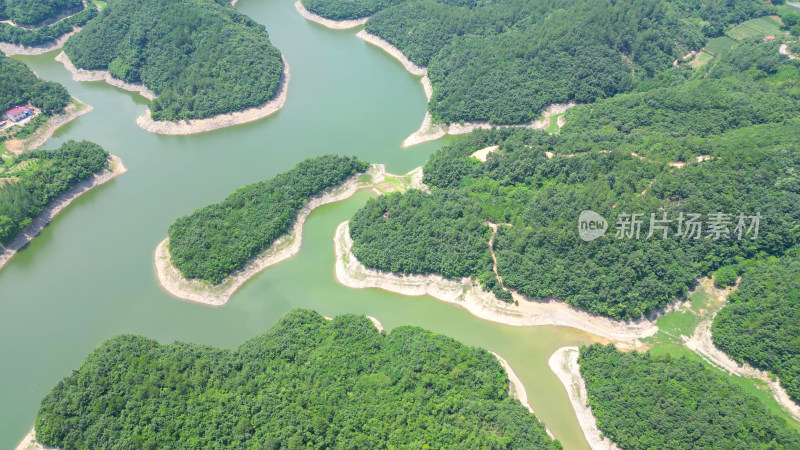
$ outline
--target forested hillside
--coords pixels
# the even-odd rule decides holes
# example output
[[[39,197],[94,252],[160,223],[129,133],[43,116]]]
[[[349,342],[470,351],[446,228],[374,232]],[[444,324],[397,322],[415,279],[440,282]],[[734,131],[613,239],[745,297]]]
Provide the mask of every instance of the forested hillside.
[[[23,63],[15,60],[4,55],[0,54],[0,112],[4,112],[14,107],[30,103],[47,114],[59,113],[70,103],[70,96],[66,89],[60,84],[41,80]]]
[[[580,370],[585,380],[589,403],[601,432],[622,448],[631,450],[660,448],[681,449],[713,448],[717,449],[751,449],[756,448],[789,449],[800,448],[800,434],[788,426],[785,420],[770,413],[756,397],[744,391],[724,376],[703,364],[683,357],[657,356],[636,352],[622,353],[612,345],[605,346],[596,344],[581,348],[579,359]]]
[[[0,20],[5,20],[9,19],[18,25],[36,26],[48,21],[55,21],[58,17],[84,8],[82,0],[2,0],[0,3]]]
[[[737,361],[744,362],[777,375],[790,396],[800,403],[800,260],[795,250],[781,258],[773,258],[747,267],[743,273],[740,288],[729,296],[729,304],[722,309],[715,318],[712,327],[714,344]]]
[[[93,70],[109,70],[114,77],[130,82],[142,82],[159,97],[150,104],[153,119],[169,121],[204,118],[260,105],[273,98],[279,91],[283,70],[280,52],[270,43],[268,33],[264,27],[237,11],[225,0],[111,0],[97,19],[92,21],[80,32],[65,43],[64,50],[76,67]]]
[[[55,151],[39,150],[25,153],[11,160],[0,159],[0,245],[6,244],[16,236],[20,229],[26,226],[53,200],[79,182],[106,168],[108,153],[96,144],[85,141],[80,142],[68,141]]]
[[[15,44],[26,46],[34,46],[45,45],[66,34],[73,31],[75,27],[82,27],[90,20],[94,18],[99,14],[95,7],[87,7],[78,12],[51,25],[43,25],[36,28],[24,28],[5,23],[0,22],[0,42]],[[41,2],[18,0],[20,7],[26,7],[29,5],[35,8]]]
[[[773,9],[758,0],[683,0],[679,1],[651,0],[598,1],[566,0],[509,0],[500,2],[416,0],[401,1],[379,0],[307,0],[303,3],[310,10],[325,17],[338,20],[370,16],[365,29],[397,47],[415,63],[427,67],[434,90],[429,107],[435,122],[486,121],[497,124],[523,123],[535,119],[541,109],[553,103],[579,102],[586,103],[632,90],[641,82],[664,70],[690,50],[702,48],[708,38],[722,35],[728,25],[766,14]]]
[[[720,79],[709,77],[598,102],[575,113],[585,127],[572,126],[555,135],[533,130],[505,129],[473,133],[434,153],[424,167],[425,180],[433,193],[408,192],[372,200],[350,221],[354,253],[366,266],[393,272],[422,274],[438,273],[450,278],[474,277],[505,300],[493,271],[488,239],[491,232],[485,222],[500,224],[493,246],[504,285],[532,299],[556,298],[588,311],[619,319],[636,318],[646,315],[685,295],[697,278],[719,267],[762,255],[781,255],[800,240],[795,225],[800,218],[800,155],[792,149],[800,145],[800,122],[794,118],[799,104],[793,90],[800,77],[797,63],[785,58],[769,72],[756,69],[760,63]],[[719,212],[730,215],[729,234],[719,239],[710,238],[706,227],[696,240],[679,228],[679,214],[699,214],[702,221]],[[597,212],[607,219],[610,228],[604,237],[586,243],[578,238],[577,218],[586,208]],[[617,238],[617,218],[622,214],[641,214],[640,236]],[[739,213],[747,217],[761,214],[759,236],[735,237]],[[714,65],[720,73],[746,52],[758,56],[760,45],[753,44]],[[484,164],[469,156],[472,152],[490,145],[500,145]],[[669,222],[648,238],[651,214],[661,220],[666,213]],[[739,86],[748,86],[762,93],[737,103]],[[591,111],[609,112],[609,119],[596,118]],[[718,120],[702,120],[704,111]],[[689,103],[696,112],[686,112]]]
[[[543,425],[508,393],[508,378],[495,358],[487,351],[465,346],[452,339],[414,327],[399,327],[387,335],[379,333],[365,316],[346,315],[328,321],[315,312],[296,309],[282,318],[271,330],[233,350],[183,343],[166,345],[138,336],[120,336],[107,341],[94,351],[77,371],[64,379],[43,399],[36,422],[36,438],[40,443],[61,448],[92,448],[117,447],[144,448],[222,447],[275,448],[561,448],[546,435]]]
[[[240,188],[220,203],[210,205],[179,219],[169,227],[169,248],[172,262],[181,272],[184,277],[199,279],[216,284],[261,252],[271,246],[275,240],[289,232],[300,210],[309,198],[339,185],[357,173],[366,171],[368,165],[354,157],[324,155],[302,161],[289,171],[279,174],[270,180],[249,185]]]

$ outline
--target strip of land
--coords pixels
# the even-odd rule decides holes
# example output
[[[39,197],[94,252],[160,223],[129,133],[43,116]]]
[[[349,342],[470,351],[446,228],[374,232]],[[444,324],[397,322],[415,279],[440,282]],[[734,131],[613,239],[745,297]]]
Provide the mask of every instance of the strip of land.
[[[90,178],[77,184],[68,191],[61,195],[47,206],[31,224],[26,227],[6,246],[0,248],[0,270],[21,249],[27,245],[34,237],[38,235],[53,218],[79,196],[93,188],[105,183],[127,171],[120,158],[110,154],[108,159],[109,167],[100,173],[94,175]]]
[[[80,101],[80,100],[72,96],[72,102],[65,108],[63,113],[51,117],[44,125],[40,127],[32,134],[26,138],[22,139],[10,139],[5,142],[6,149],[12,153],[17,154],[37,149],[53,136],[56,130],[77,118],[92,111],[93,107]]]
[[[352,20],[345,20],[339,21],[328,19],[313,13],[305,8],[301,0],[297,0],[294,5],[299,14],[306,19],[324,26],[331,29],[340,30],[353,28],[365,24],[368,18],[364,18]]]
[[[602,436],[588,402],[588,396],[584,380],[580,372],[578,361],[579,351],[578,347],[561,347],[550,358],[548,362],[550,368],[558,378],[565,388],[584,434],[585,438],[593,450],[618,449],[619,447],[608,439]]]
[[[615,341],[632,342],[655,334],[658,330],[654,320],[618,321],[590,314],[559,301],[552,299],[537,301],[521,298],[517,305],[499,300],[492,293],[484,291],[477,282],[466,277],[459,281],[446,279],[438,275],[399,275],[366,268],[352,253],[352,241],[349,231],[349,220],[338,225],[334,239],[336,258],[336,275],[340,283],[351,288],[377,288],[405,295],[414,296],[429,295],[440,300],[461,306],[477,317],[487,320],[514,326],[535,326],[548,325],[572,327]]]
[[[75,67],[66,53],[62,51],[54,60],[61,62],[68,71],[71,72],[73,80],[81,82],[104,81],[113,86],[129,91],[136,92],[148,100],[153,100],[157,96],[142,83],[131,83],[115,78],[106,70],[86,70]]]
[[[2,42],[0,42],[0,51],[9,56],[21,55],[34,56],[44,54],[61,48],[68,38],[82,29],[80,28],[74,28],[72,32],[67,33],[45,45],[33,46],[27,46]]]
[[[155,262],[158,279],[162,287],[169,293],[178,298],[213,306],[223,306],[237,290],[248,280],[266,268],[290,258],[301,249],[303,227],[306,220],[312,211],[318,207],[347,199],[362,189],[373,189],[376,193],[422,187],[421,182],[421,170],[417,169],[404,176],[398,177],[386,173],[385,166],[380,164],[371,166],[367,173],[368,179],[362,179],[363,175],[356,175],[337,187],[310,199],[299,213],[290,233],[276,240],[269,248],[253,259],[243,268],[225,278],[220,284],[212,285],[196,280],[184,278],[178,269],[172,264],[169,252],[169,240],[165,239],[157,247],[155,253]],[[386,177],[408,179],[406,185],[386,181]]]
[[[494,355],[507,374],[509,381],[509,395],[519,401],[522,405],[526,407],[531,414],[535,414],[528,401],[526,390],[523,384],[508,362],[498,354],[492,351],[491,354]],[[553,439],[556,439],[549,429],[543,424],[548,435]]]
[[[46,447],[40,444],[35,441],[35,432],[33,428],[32,428],[16,447],[15,450],[44,450],[51,449],[50,447]]]
[[[455,135],[466,134],[479,129],[484,129],[514,127],[523,127],[535,129],[546,129],[550,124],[551,117],[565,112],[576,104],[573,102],[563,104],[553,104],[542,110],[540,118],[525,124],[507,125],[496,125],[485,122],[471,122],[447,124],[435,124],[429,111],[426,111],[423,121],[418,130],[413,133],[403,141],[401,146],[405,148],[426,142],[436,140],[446,135]],[[408,72],[417,76],[421,76],[421,83],[428,102],[430,102],[433,93],[433,89],[425,67],[419,66],[409,59],[399,49],[383,39],[377,36],[362,30],[355,35],[359,38],[380,48],[399,61]],[[558,123],[559,127],[563,126],[566,121],[561,116]]]
[[[153,121],[149,107],[136,121],[139,127],[149,132],[166,135],[186,135],[206,132],[250,122],[266,117],[280,110],[285,104],[287,98],[290,73],[288,62],[282,56],[284,68],[280,83],[279,89],[275,97],[261,105],[230,113],[222,114],[203,119],[182,120],[177,122],[159,121]],[[113,77],[108,70],[87,70],[76,68],[72,63],[66,53],[62,51],[55,59],[60,62],[72,73],[73,81],[104,81],[113,86],[126,90],[138,93],[148,100],[154,100],[157,96],[143,84],[126,82]]]
[[[736,288],[720,289],[715,288],[711,279],[705,279],[701,282],[709,296],[715,297],[715,301],[710,304],[716,308],[709,312],[709,317],[699,324],[691,337],[682,336],[685,345],[713,365],[733,375],[761,380],[767,383],[774,398],[786,412],[800,422],[800,406],[792,400],[777,378],[773,378],[768,372],[757,369],[745,363],[741,364],[731,358],[725,353],[716,347],[713,342],[711,326],[716,315],[727,302],[727,296]]]

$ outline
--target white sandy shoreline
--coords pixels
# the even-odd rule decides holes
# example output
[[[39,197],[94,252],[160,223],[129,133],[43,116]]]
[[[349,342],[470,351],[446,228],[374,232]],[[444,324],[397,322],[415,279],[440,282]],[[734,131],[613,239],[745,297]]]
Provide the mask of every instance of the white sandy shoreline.
[[[167,239],[158,244],[154,254],[156,271],[159,282],[166,291],[175,297],[212,306],[223,306],[236,291],[248,280],[268,267],[292,257],[300,250],[304,223],[311,212],[318,207],[347,199],[360,190],[381,187],[387,173],[383,164],[373,164],[366,174],[370,176],[370,181],[358,181],[363,174],[357,174],[339,186],[310,199],[299,213],[290,232],[276,240],[272,246],[247,263],[245,267],[230,275],[217,285],[212,285],[183,277],[178,269],[171,263]],[[418,187],[414,183],[421,183],[421,171],[416,169],[405,176],[411,179],[411,187]]]
[[[487,320],[513,326],[538,326],[547,325],[572,327],[610,340],[635,343],[639,339],[651,336],[659,330],[654,321],[644,319],[624,322],[593,315],[556,300],[540,301],[519,300],[519,306],[499,300],[492,294],[483,290],[479,284],[468,278],[458,281],[446,279],[438,275],[397,275],[366,268],[352,253],[352,240],[349,233],[349,221],[338,225],[334,239],[336,255],[336,276],[340,283],[351,288],[378,288],[388,291],[410,296],[429,295],[440,300],[461,306],[477,317]]]
[[[39,443],[35,441],[35,430],[32,428],[28,433],[20,442],[14,450],[43,450],[54,449],[51,447],[46,447]]]
[[[350,29],[365,24],[368,19],[367,17],[359,19],[338,21],[325,18],[310,11],[305,8],[301,0],[297,0],[294,5],[299,14],[306,19],[331,29],[338,30]]]
[[[0,247],[0,270],[22,248],[28,244],[34,237],[38,235],[53,218],[79,196],[95,187],[105,183],[127,171],[120,158],[111,154],[108,158],[109,167],[103,171],[86,180],[80,182],[51,202],[33,221],[30,225],[25,228],[5,247]]]
[[[619,447],[607,438],[603,437],[599,429],[595,418],[588,403],[588,396],[584,380],[580,372],[578,361],[579,351],[578,347],[561,347],[549,358],[548,365],[565,388],[584,434],[585,438],[593,450],[619,449]]]
[[[157,134],[168,135],[186,135],[206,132],[251,122],[268,116],[280,110],[285,104],[287,98],[290,79],[290,70],[287,60],[282,55],[283,69],[279,89],[274,98],[258,106],[202,119],[181,120],[177,122],[159,121],[153,121],[149,108],[136,119],[137,125],[146,131]],[[115,78],[106,70],[88,70],[77,68],[73,65],[66,53],[62,51],[56,58],[71,74],[74,81],[104,81],[113,86],[129,91],[138,93],[143,97],[151,101],[158,97],[142,83],[131,83]]]
[[[71,32],[67,33],[45,45],[33,46],[23,46],[23,45],[0,42],[0,50],[7,56],[23,55],[32,56],[41,55],[61,48],[68,38],[82,29],[80,28],[74,28]]]

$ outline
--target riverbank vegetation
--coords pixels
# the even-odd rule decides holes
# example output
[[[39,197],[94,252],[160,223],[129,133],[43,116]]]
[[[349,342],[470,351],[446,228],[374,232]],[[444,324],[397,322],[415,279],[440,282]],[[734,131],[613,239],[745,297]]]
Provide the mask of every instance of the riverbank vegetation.
[[[271,44],[265,27],[237,11],[225,0],[181,0],[172,2],[156,1],[111,0],[97,19],[87,24],[80,33],[71,37],[64,45],[64,50],[76,67],[91,70],[108,70],[113,77],[132,83],[142,83],[159,97],[149,104],[153,119],[159,121],[173,121],[204,118],[258,106],[270,100],[279,92],[284,67],[279,50]]]
[[[749,265],[744,268],[740,288],[729,295],[729,304],[722,309],[715,318],[712,327],[714,345],[740,363],[746,363],[777,375],[788,394],[795,402],[800,402],[800,261],[796,250],[788,255]]]
[[[185,278],[197,279],[216,284],[272,245],[275,240],[289,232],[300,210],[309,199],[341,184],[356,174],[367,170],[368,164],[353,157],[324,155],[302,161],[292,169],[282,173],[267,181],[256,183],[240,188],[220,203],[210,205],[179,219],[168,228],[169,246],[172,263]]]
[[[76,11],[83,8],[83,4],[82,0],[39,0],[35,1],[23,0],[4,0],[0,2],[0,20],[10,20],[16,24],[21,25],[32,26],[43,25],[43,23],[52,20],[56,20],[58,16],[67,14],[71,11]]]
[[[43,401],[35,424],[37,441],[45,445],[64,448],[121,446],[143,448],[181,447],[326,448],[442,448],[455,446],[470,448],[561,448],[546,435],[544,427],[525,407],[508,396],[508,378],[499,363],[490,353],[416,327],[400,327],[387,334],[379,333],[365,316],[343,315],[329,321],[309,310],[294,310],[282,318],[272,329],[232,350],[185,343],[165,345],[144,337],[125,335],[108,340],[90,354],[79,369],[58,383]]]
[[[49,203],[81,181],[85,180],[108,167],[108,153],[96,144],[85,141],[80,142],[68,141],[55,151],[39,150],[28,152],[7,161],[0,160],[0,246],[10,242],[19,231],[31,223]]]
[[[800,157],[790,149],[800,144],[800,122],[793,118],[800,104],[791,91],[800,79],[797,63],[784,57],[770,67],[773,55],[771,44],[752,44],[712,62],[709,75],[689,81],[678,67],[663,75],[666,86],[628,94],[567,111],[567,124],[557,136],[526,128],[474,132],[435,152],[424,167],[424,180],[433,193],[409,192],[372,200],[352,218],[350,227],[354,253],[366,266],[386,271],[420,274],[438,273],[450,278],[472,277],[480,280],[486,289],[499,292],[500,277],[494,277],[486,223],[500,224],[494,243],[497,270],[504,286],[533,299],[557,298],[584,310],[621,320],[646,316],[686,294],[698,277],[749,258],[783,254],[800,240],[793,224],[800,220],[800,185],[795,175],[800,169]],[[718,212],[728,214],[727,235],[714,240],[703,227],[699,240],[678,235],[680,214],[700,214],[701,221]],[[580,212],[588,209],[603,215],[610,226],[605,236],[590,242],[579,240],[576,223]],[[641,213],[638,238],[632,233],[617,239],[617,218],[622,214]],[[744,229],[740,240],[735,232],[740,212],[748,229],[757,213],[763,216],[757,240]],[[484,163],[470,157],[474,151],[499,144]],[[670,219],[648,239],[651,213],[657,219]],[[752,98],[738,91],[744,85],[763,93]]]
[[[800,447],[800,433],[789,427],[785,420],[770,413],[756,397],[746,392],[728,379],[700,362],[681,357],[659,356],[636,352],[622,353],[612,345],[595,345],[581,347],[579,358],[580,371],[585,381],[589,401],[599,429],[610,439],[622,448],[629,449],[669,448],[678,449],[711,448],[764,448],[787,449]]]
[[[77,27],[82,27],[89,21],[98,15],[97,9],[93,7],[89,7],[81,10],[70,16],[50,25],[43,25],[36,28],[25,28],[16,26],[6,23],[0,22],[0,42],[26,46],[38,46],[45,45],[54,41],[64,35],[71,32]],[[26,4],[35,5],[40,2],[29,2],[21,1],[20,4]]]
[[[550,0],[534,2],[515,0],[500,2],[419,0],[396,1],[377,0],[307,0],[303,3],[309,10],[324,17],[337,20],[370,16],[365,29],[397,47],[416,64],[426,66],[434,89],[429,108],[434,122],[486,121],[495,124],[518,124],[534,120],[542,109],[553,103],[586,103],[632,90],[662,71],[691,50],[702,48],[708,39],[721,36],[730,25],[772,12],[773,8],[756,0],[716,1],[685,0],[670,2],[662,0],[585,2],[578,0]]]

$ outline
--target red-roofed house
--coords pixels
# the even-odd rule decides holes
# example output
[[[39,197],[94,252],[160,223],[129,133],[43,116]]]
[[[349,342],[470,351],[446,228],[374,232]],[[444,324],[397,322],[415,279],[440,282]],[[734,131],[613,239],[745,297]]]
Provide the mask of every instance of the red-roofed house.
[[[19,106],[9,110],[6,114],[9,120],[16,122],[18,122],[34,114],[34,112],[32,108],[25,106]]]
[[[775,40],[775,36],[769,35],[765,36],[764,36],[763,40],[766,42],[771,42]]]

